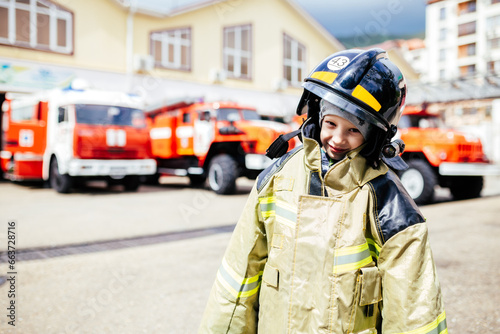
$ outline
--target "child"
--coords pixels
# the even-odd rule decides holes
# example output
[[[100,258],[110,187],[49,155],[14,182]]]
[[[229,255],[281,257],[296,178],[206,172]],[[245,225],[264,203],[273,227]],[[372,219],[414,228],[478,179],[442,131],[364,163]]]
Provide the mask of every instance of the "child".
[[[427,228],[422,215],[402,186],[397,176],[388,167],[398,168],[404,165],[398,155],[389,160],[381,152],[391,152],[390,139],[394,136],[397,123],[404,107],[406,87],[402,74],[381,49],[349,50],[333,54],[316,67],[305,81],[303,94],[298,107],[298,115],[307,110],[308,118],[301,128],[302,146],[284,155],[259,176],[230,242],[217,275],[200,328],[200,333],[423,333],[447,333],[445,315],[437,274],[429,245]]]

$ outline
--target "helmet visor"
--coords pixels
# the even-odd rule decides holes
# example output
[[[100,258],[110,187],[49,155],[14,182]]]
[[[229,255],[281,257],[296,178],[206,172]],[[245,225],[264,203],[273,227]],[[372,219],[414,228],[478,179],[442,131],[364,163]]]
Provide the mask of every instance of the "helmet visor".
[[[314,94],[338,107],[363,120],[383,130],[384,131],[388,131],[389,128],[387,122],[385,122],[378,117],[360,107],[348,100],[339,95],[335,94],[319,85],[312,82],[304,82],[303,87]]]

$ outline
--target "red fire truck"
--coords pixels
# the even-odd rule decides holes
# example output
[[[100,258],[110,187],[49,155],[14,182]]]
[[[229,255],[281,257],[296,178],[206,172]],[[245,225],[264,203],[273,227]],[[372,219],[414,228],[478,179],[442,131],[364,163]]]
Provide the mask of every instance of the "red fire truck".
[[[149,133],[146,124],[141,99],[119,92],[110,92],[93,90],[57,89],[17,98],[7,97],[3,104],[1,167],[6,178],[16,181],[31,180],[44,180],[49,182],[50,186],[60,193],[68,193],[76,183],[91,179],[106,179],[109,184],[122,184],[126,190],[134,191],[140,186],[140,175],[153,175],[156,171],[156,162],[151,157]]]
[[[281,123],[262,120],[254,108],[233,102],[216,102],[208,103],[194,99],[188,99],[152,108],[147,112],[152,144],[152,153],[157,158],[158,171],[157,178],[161,175],[188,176],[192,185],[202,185],[207,181],[209,187],[218,194],[230,194],[236,191],[236,179],[242,175],[254,180],[260,172],[272,162],[265,155],[266,151],[270,144],[280,135],[291,131],[291,126]]]
[[[500,175],[500,167],[490,162],[484,153],[480,139],[472,135],[463,133],[456,130],[444,127],[438,115],[430,113],[425,107],[417,106],[407,106],[398,124],[398,134],[405,143],[406,147],[402,157],[409,164],[409,169],[401,173],[400,177],[403,184],[410,194],[418,204],[422,204],[432,202],[434,198],[434,189],[436,185],[449,189],[454,199],[463,199],[479,197],[483,186],[483,176],[490,175]]]

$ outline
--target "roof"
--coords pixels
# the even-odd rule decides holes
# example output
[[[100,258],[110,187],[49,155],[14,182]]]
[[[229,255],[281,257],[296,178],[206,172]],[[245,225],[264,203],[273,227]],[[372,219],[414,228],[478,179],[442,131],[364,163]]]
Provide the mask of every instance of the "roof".
[[[413,50],[420,49],[424,49],[425,47],[425,43],[423,39],[417,38],[412,38],[414,39],[407,40],[405,41],[407,46],[408,50],[412,51]]]
[[[396,49],[401,49],[411,51],[419,49],[425,49],[425,43],[423,39],[417,38],[406,40],[402,39],[388,40],[381,43],[364,47],[362,48],[365,49],[376,48],[380,48],[385,50]]]
[[[176,16],[216,4],[231,1],[229,0],[183,0],[180,5],[169,5],[164,1],[153,1],[149,3],[137,0],[113,0],[124,8],[134,12],[140,13],[151,16],[163,18]],[[293,0],[283,0],[284,2],[289,4],[296,12],[325,38],[337,49],[342,50],[346,47],[340,42],[325,28],[316,20],[303,8]]]
[[[496,76],[479,77],[464,79],[459,79],[450,81],[434,83],[408,82],[408,87],[407,104],[420,104],[425,102],[429,103],[448,102],[496,98],[500,98],[500,77]]]

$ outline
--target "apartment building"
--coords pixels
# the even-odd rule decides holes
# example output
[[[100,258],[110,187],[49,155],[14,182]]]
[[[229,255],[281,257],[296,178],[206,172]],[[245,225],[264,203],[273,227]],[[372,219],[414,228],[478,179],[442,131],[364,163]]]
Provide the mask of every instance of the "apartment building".
[[[429,63],[428,70],[425,80],[429,82],[434,82],[481,76],[496,75],[500,74],[500,0],[429,0],[426,9],[426,44]]]

